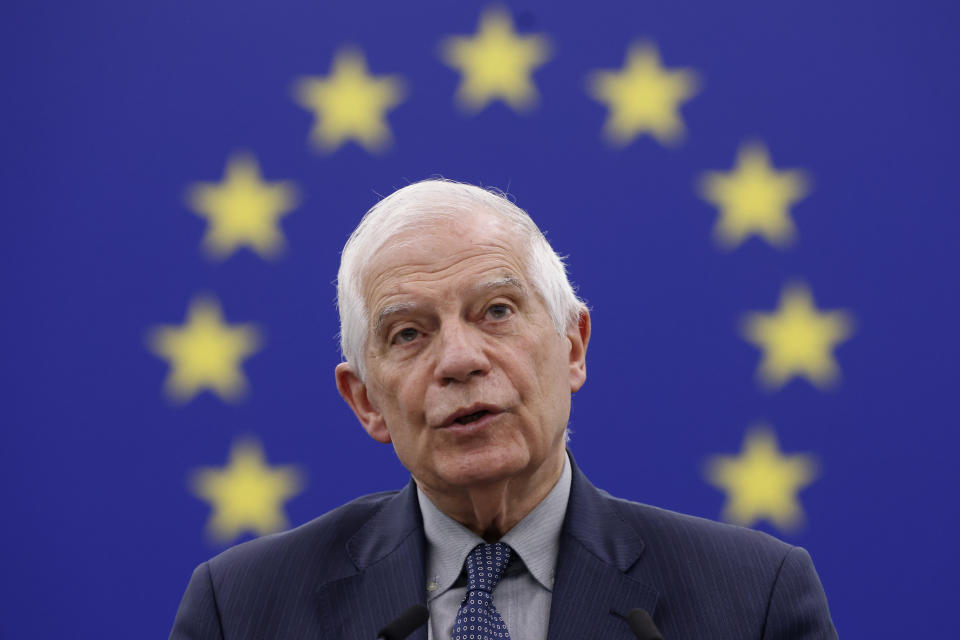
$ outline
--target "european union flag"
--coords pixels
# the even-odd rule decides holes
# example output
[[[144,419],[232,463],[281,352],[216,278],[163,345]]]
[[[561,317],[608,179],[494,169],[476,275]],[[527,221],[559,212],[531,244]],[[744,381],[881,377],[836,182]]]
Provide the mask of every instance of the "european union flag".
[[[588,382],[574,401],[571,448],[596,485],[633,500],[762,529],[811,550],[843,636],[880,638],[899,626],[919,637],[944,637],[958,595],[956,421],[958,282],[958,7],[939,2],[598,2],[417,3],[214,0],[207,2],[11,3],[3,23],[3,224],[0,382],[4,391],[1,637],[157,637],[167,634],[192,567],[229,545],[306,521],[361,494],[402,486],[408,477],[391,450],[368,439],[338,395],[331,374],[339,359],[333,281],[343,243],[366,209],[398,187],[433,175],[503,189],[545,229],[593,312]]]

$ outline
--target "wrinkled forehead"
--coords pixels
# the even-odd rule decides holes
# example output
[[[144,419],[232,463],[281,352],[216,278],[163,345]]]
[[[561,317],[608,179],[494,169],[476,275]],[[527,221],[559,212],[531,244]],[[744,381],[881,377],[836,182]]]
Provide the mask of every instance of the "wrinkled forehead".
[[[383,303],[383,298],[394,298],[417,285],[434,286],[473,283],[479,279],[497,281],[507,279],[524,285],[527,279],[526,257],[520,233],[498,215],[481,210],[455,216],[423,217],[395,232],[384,241],[361,271],[361,288],[369,316],[376,313],[375,307]]]

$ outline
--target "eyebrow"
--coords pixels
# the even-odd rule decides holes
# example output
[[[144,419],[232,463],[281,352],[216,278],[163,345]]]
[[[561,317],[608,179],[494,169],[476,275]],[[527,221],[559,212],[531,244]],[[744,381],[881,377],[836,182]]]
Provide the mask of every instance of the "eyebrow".
[[[510,288],[514,289],[521,295],[526,295],[526,290],[520,279],[514,276],[510,275],[495,280],[484,282],[469,288],[468,291],[472,293],[476,293],[505,288]]]
[[[470,287],[466,290],[471,294],[506,288],[515,289],[520,295],[525,297],[527,293],[526,289],[520,279],[514,276],[505,276],[496,280],[486,281]],[[392,316],[407,313],[413,311],[420,305],[415,302],[402,302],[387,305],[378,312],[375,327],[375,333],[380,334],[386,321]]]
[[[375,326],[375,334],[380,334],[384,324],[389,317],[400,314],[409,312],[417,308],[417,303],[411,302],[406,302],[402,303],[397,303],[388,305],[381,309],[377,316],[377,320]]]

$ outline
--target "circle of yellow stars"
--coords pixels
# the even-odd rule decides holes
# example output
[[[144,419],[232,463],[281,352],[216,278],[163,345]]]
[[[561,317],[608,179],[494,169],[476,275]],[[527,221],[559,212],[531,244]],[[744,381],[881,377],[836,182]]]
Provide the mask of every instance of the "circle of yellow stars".
[[[328,75],[299,77],[293,84],[293,100],[314,117],[307,140],[320,152],[330,154],[353,142],[369,153],[384,153],[395,141],[386,116],[409,96],[406,79],[397,74],[373,74],[362,49],[347,45],[334,52]],[[437,50],[440,61],[461,74],[453,101],[467,114],[477,114],[498,100],[517,113],[530,112],[541,100],[533,75],[552,59],[554,47],[545,34],[519,33],[507,9],[495,7],[482,11],[474,34],[442,37]],[[600,137],[620,149],[647,135],[663,146],[679,145],[687,131],[680,109],[702,89],[698,72],[690,68],[666,68],[654,43],[640,40],[628,46],[621,69],[598,69],[587,74],[585,92],[608,109]],[[719,248],[733,251],[754,235],[780,250],[793,244],[798,236],[790,209],[809,194],[809,178],[804,170],[777,170],[764,143],[752,142],[740,146],[731,171],[705,171],[696,183],[699,196],[719,210],[712,237]],[[148,349],[170,363],[163,390],[174,403],[185,403],[207,390],[229,403],[243,398],[249,386],[241,364],[262,346],[261,332],[254,324],[228,325],[217,300],[204,295],[191,301],[183,326],[158,325],[148,333]],[[187,188],[186,205],[209,223],[201,244],[208,258],[221,262],[243,247],[266,259],[278,258],[287,244],[278,222],[298,206],[298,189],[292,181],[266,182],[252,153],[231,154],[220,183],[194,183]],[[852,316],[844,311],[819,311],[807,286],[795,283],[784,286],[777,311],[745,313],[740,326],[741,336],[764,352],[756,373],[759,383],[768,390],[779,389],[797,376],[822,389],[836,386],[841,371],[833,350],[853,334]],[[251,439],[234,443],[227,467],[198,469],[191,484],[196,495],[210,502],[213,510],[207,530],[213,539],[227,543],[246,531],[259,536],[288,526],[282,503],[302,489],[302,475],[294,467],[269,467],[260,444]],[[816,478],[815,464],[806,457],[781,455],[773,431],[764,427],[748,431],[740,457],[715,456],[708,465],[707,480],[729,494],[722,517],[748,526],[763,518],[787,531],[803,519],[796,493]]]

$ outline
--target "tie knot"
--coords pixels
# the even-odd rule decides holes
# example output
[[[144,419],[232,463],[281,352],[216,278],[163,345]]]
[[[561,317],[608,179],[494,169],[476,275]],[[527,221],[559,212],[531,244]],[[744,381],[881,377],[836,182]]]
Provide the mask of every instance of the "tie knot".
[[[491,593],[500,580],[512,554],[512,549],[506,544],[500,543],[492,544],[479,544],[471,551],[466,560],[466,565],[468,581],[468,591],[478,590]]]

